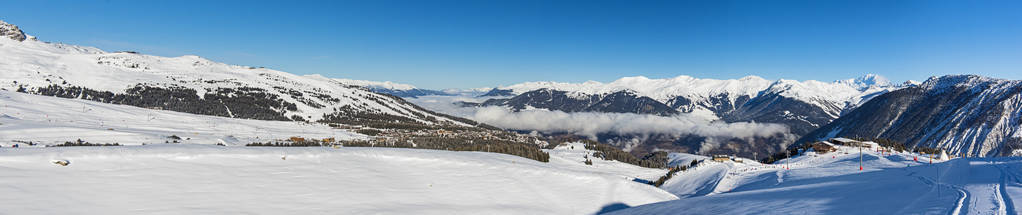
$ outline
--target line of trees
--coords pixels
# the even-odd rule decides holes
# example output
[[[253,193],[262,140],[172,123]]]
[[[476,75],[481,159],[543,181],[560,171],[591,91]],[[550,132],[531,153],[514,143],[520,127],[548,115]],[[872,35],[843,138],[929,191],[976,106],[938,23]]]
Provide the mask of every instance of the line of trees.
[[[631,154],[613,146],[593,141],[585,141],[585,148],[589,150],[593,150],[593,157],[597,157],[606,160],[614,160],[639,166],[650,168],[663,168],[667,167],[668,160],[668,153],[663,151],[650,153],[640,158],[638,158]]]
[[[181,112],[196,114],[252,119],[285,121],[292,120],[284,116],[284,111],[297,111],[296,105],[285,101],[274,94],[266,93],[263,89],[244,87],[235,89],[229,88],[210,89],[203,97],[199,97],[196,90],[182,87],[162,87],[139,85],[128,89],[123,93],[115,93],[108,91],[99,91],[87,88],[75,86],[62,86],[54,84],[46,87],[37,88],[33,94],[66,98],[76,98],[106,103],[121,104],[147,108],[156,108]]]
[[[649,182],[649,184],[657,187],[661,187],[664,183],[673,177],[677,172],[686,171],[689,169],[689,165],[682,165],[674,167],[670,168],[670,169],[666,175],[660,177],[658,180]],[[694,167],[698,164],[698,160],[693,160],[690,166]]]
[[[120,144],[118,143],[90,143],[79,139],[75,141],[66,141],[65,143],[54,145],[52,145],[52,147],[67,147],[88,146],[120,146]]]
[[[549,154],[545,152],[536,144],[494,139],[486,139],[466,137],[408,137],[404,138],[399,138],[393,141],[384,141],[380,142],[363,140],[339,141],[344,147],[378,147],[407,148],[428,149],[454,151],[470,151],[489,152],[513,155],[543,162],[549,162]]]
[[[908,151],[905,145],[899,142],[892,140],[884,138],[864,138],[858,137],[860,138],[852,138],[855,140],[865,142],[874,142],[883,147],[888,148],[892,148],[897,151]]]

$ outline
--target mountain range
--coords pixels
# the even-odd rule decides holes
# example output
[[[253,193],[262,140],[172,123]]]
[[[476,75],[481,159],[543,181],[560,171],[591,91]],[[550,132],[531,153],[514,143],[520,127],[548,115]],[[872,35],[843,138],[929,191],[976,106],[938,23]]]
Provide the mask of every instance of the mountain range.
[[[939,77],[932,77],[921,84],[904,88],[880,95],[830,123],[802,137],[799,142],[807,142],[834,137],[854,137],[887,139],[906,144],[910,147],[926,147],[947,149],[949,153],[972,157],[1003,156],[1015,154],[1022,145],[1022,132],[1018,132],[1022,125],[1022,81],[996,79],[972,75],[950,75]]]
[[[852,137],[893,140],[914,147],[945,148],[951,153],[969,156],[998,156],[1015,154],[1022,145],[1022,133],[1017,132],[1022,125],[1022,82],[969,75],[953,75],[933,77],[921,83],[912,81],[896,84],[879,75],[827,82],[811,80],[769,80],[755,76],[724,80],[680,76],[672,78],[625,77],[608,83],[592,81],[580,83],[530,82],[488,89],[452,90],[427,90],[405,84],[332,78],[315,75],[296,75],[271,69],[224,64],[196,56],[160,57],[129,51],[110,52],[91,47],[45,42],[26,34],[17,26],[0,21],[0,86],[2,90],[223,117],[283,121],[298,121],[385,127],[411,124],[433,126],[482,126],[478,122],[425,109],[402,98],[425,96],[478,96],[478,102],[459,102],[464,107],[502,107],[511,111],[544,110],[572,113],[624,113],[667,117],[681,115],[693,116],[715,123],[757,123],[778,124],[787,127],[790,134],[746,139],[737,138],[723,139],[711,136],[666,134],[642,135],[619,132],[598,134],[598,140],[640,153],[662,150],[749,155],[775,153],[795,143],[802,144],[835,137]],[[699,150],[700,146],[711,140],[729,145],[709,151]]]
[[[625,77],[609,83],[603,83],[592,81],[581,83],[531,82],[496,88],[485,95],[512,95],[508,98],[493,98],[480,103],[467,103],[468,106],[505,106],[514,110],[533,109],[557,110],[567,112],[601,112],[667,115],[686,113],[726,122],[745,122],[778,123],[790,126],[794,134],[805,134],[839,117],[841,113],[854,108],[873,97],[911,84],[892,84],[885,78],[875,75],[868,75],[860,78],[830,82],[781,80],[771,81],[755,76],[727,80],[703,79],[683,76],[667,79],[652,79],[644,77]]]

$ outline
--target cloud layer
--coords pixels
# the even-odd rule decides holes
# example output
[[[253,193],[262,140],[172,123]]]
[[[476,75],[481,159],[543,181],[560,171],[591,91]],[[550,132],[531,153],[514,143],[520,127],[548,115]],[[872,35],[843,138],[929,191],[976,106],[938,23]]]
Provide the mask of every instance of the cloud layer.
[[[737,123],[714,122],[701,118],[685,114],[667,117],[661,116],[626,113],[598,113],[588,112],[568,113],[560,111],[534,110],[526,110],[518,112],[512,112],[502,107],[479,108],[471,118],[477,121],[504,128],[522,130],[534,130],[546,132],[566,132],[593,137],[601,133],[634,134],[658,134],[695,135],[709,137],[731,137],[738,138],[767,137],[779,134],[786,134],[790,131],[786,126],[778,124],[741,122]]]

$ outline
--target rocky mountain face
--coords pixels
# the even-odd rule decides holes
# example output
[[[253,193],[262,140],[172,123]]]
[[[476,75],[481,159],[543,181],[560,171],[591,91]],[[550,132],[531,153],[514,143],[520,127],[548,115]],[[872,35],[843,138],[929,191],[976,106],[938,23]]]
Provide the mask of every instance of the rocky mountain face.
[[[904,143],[909,147],[930,147],[947,149],[949,153],[965,156],[999,156],[1012,154],[1014,150],[1022,148],[1022,134],[1019,130],[1022,124],[1022,81],[995,79],[971,75],[953,75],[931,78],[919,85],[898,90],[878,96],[821,128],[802,137],[798,142],[803,143],[833,137],[884,138]]]
[[[0,37],[5,37],[13,40],[20,41],[18,42],[23,41],[27,38],[23,31],[18,28],[19,27],[5,22],[1,20],[0,21]]]
[[[133,52],[107,52],[94,48],[19,39],[24,35],[16,26],[5,24],[1,29],[5,37],[0,39],[0,89],[4,90],[66,98],[79,99],[149,108],[225,117],[267,120],[288,120],[378,126],[475,126],[476,122],[429,111],[395,96],[376,93],[364,87],[316,75],[300,76],[270,69],[231,65],[215,62],[197,56],[163,57],[140,54]],[[18,30],[13,35],[11,29]]]

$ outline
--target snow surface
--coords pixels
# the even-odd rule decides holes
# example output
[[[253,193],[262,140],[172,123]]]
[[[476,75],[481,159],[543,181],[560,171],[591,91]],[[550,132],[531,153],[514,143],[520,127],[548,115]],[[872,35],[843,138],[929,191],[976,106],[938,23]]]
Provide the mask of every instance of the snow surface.
[[[78,214],[84,212],[98,214],[591,214],[600,211],[676,199],[672,194],[632,180],[633,176],[664,174],[664,170],[642,168],[615,162],[598,161],[591,166],[580,163],[577,156],[585,150],[555,149],[548,164],[519,157],[493,153],[377,148],[232,147],[161,144],[143,146],[32,148],[0,148],[0,205],[6,214]],[[53,160],[65,160],[71,163],[67,166],[54,165]]]
[[[859,170],[859,152],[857,148],[839,146],[839,151],[825,154],[810,152],[771,164],[723,162],[706,161],[687,171],[679,172],[661,188],[678,195],[681,199],[636,207],[612,212],[616,214],[1014,214],[1019,212],[1013,207],[1022,201],[1022,161],[1018,158],[999,158],[934,160],[932,165],[927,157],[911,153],[884,153],[866,149],[862,155],[864,171]]]

